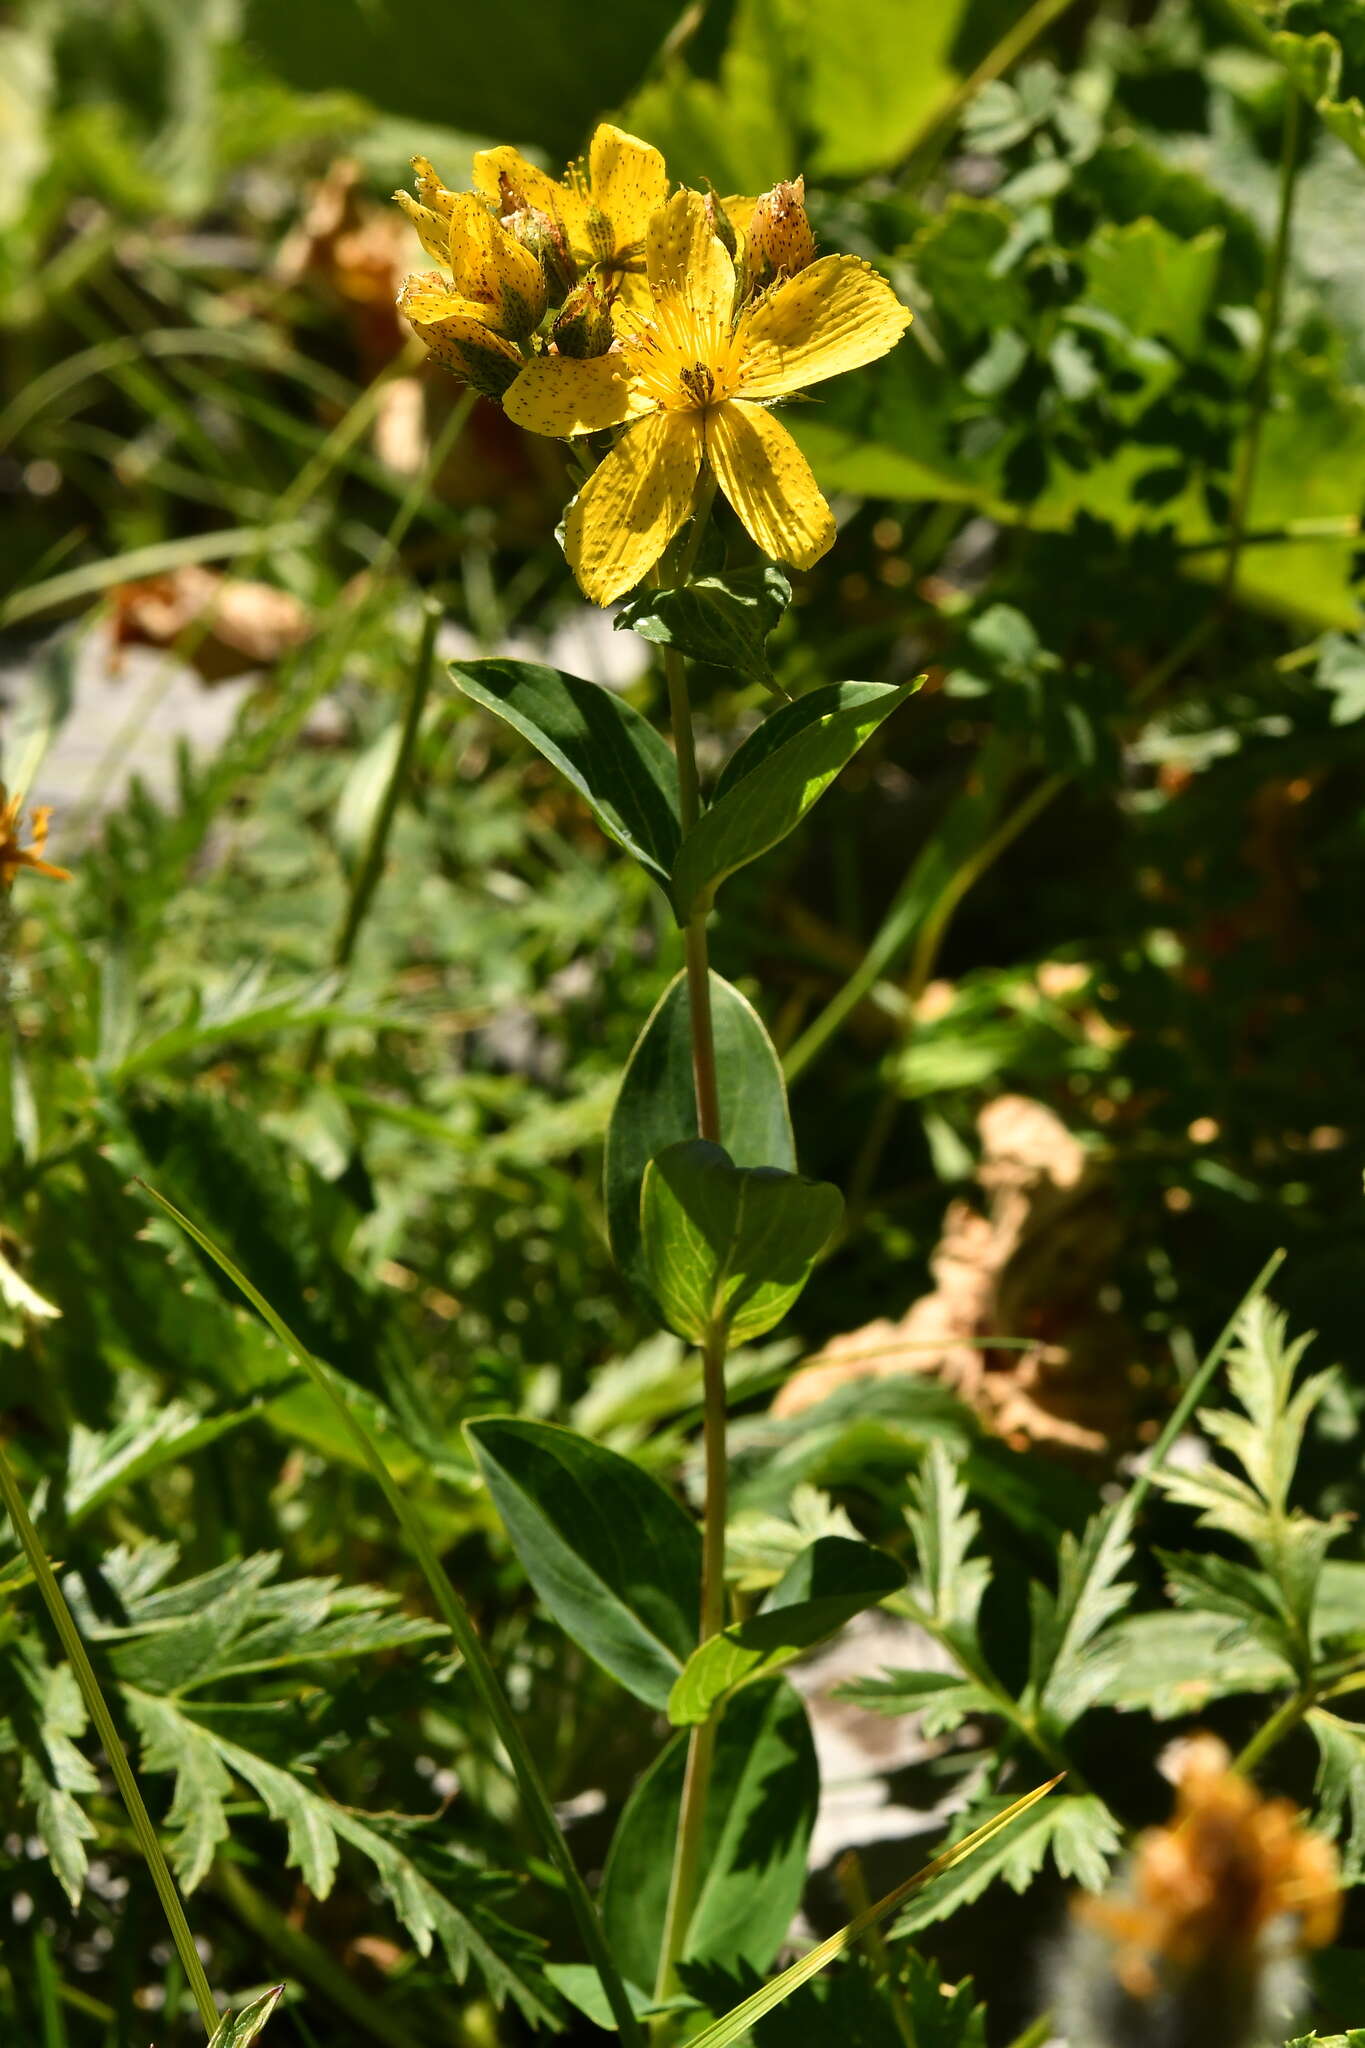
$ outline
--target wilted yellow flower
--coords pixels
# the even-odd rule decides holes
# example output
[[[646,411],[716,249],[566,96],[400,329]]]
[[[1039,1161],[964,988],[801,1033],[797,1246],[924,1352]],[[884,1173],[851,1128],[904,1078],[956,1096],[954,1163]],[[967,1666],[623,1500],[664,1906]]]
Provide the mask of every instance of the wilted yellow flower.
[[[9,890],[19,868],[26,868],[56,879],[71,879],[70,872],[41,858],[48,832],[51,810],[46,806],[34,808],[30,820],[31,843],[26,847],[21,845],[22,831],[22,796],[8,797],[4,785],[0,783],[0,889]]]
[[[881,356],[895,344],[911,318],[882,277],[860,260],[847,255],[822,258],[734,316],[735,267],[712,228],[705,198],[682,190],[650,221],[645,245],[652,315],[626,323],[620,349],[586,361],[546,355],[528,365],[505,395],[508,417],[539,434],[571,437],[628,423],[616,445],[584,485],[566,519],[566,552],[585,594],[604,605],[634,586],[652,567],[688,515],[705,462],[758,546],[776,560],[808,569],[834,539],[834,521],[804,457],[766,403]]]
[[[650,218],[665,202],[669,185],[664,160],[658,149],[608,123],[599,124],[590,141],[586,162],[570,165],[562,182],[531,164],[514,147],[504,146],[477,153],[472,163],[475,188],[502,215],[530,206],[561,222],[570,248],[581,269],[600,276],[609,287],[643,301],[644,244]]]
[[[451,280],[435,272],[408,277],[401,287],[397,304],[433,355],[484,395],[500,396],[524,362],[523,348],[544,315],[548,298],[545,276],[540,260],[507,230],[477,195],[447,190],[424,157],[414,158],[418,198],[401,192],[394,195],[417,230],[425,251],[451,271]]]

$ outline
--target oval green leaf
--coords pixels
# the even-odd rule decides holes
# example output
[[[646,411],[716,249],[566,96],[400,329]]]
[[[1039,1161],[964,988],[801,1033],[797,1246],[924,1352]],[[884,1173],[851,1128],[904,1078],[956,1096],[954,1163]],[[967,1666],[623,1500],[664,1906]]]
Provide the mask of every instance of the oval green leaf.
[[[640,1249],[640,1191],[647,1162],[672,1144],[697,1135],[690,1029],[690,998],[685,975],[680,973],[664,992],[632,1049],[610,1120],[604,1158],[604,1193],[610,1243],[617,1265],[627,1280],[653,1303]],[[795,1169],[795,1149],[780,1061],[755,1009],[737,989],[712,971],[710,981],[722,1142],[738,1165]]]
[[[682,845],[673,868],[673,897],[678,919],[685,922],[727,876],[784,839],[885,718],[918,688],[918,681],[900,686],[850,682],[819,689],[774,713],[736,752],[719,781],[712,801]]]
[[[675,1725],[699,1724],[740,1687],[772,1675],[809,1648],[837,1632],[851,1618],[903,1588],[906,1573],[888,1553],[870,1545],[836,1536],[820,1537],[796,1558],[755,1615],[711,1638],[695,1650],[670,1694],[668,1716]]]
[[[718,1728],[701,1855],[702,1883],[683,1951],[684,1959],[724,1968],[745,1965],[761,1974],[769,1967],[786,1934],[804,1888],[806,1856],[819,1798],[819,1774],[805,1708],[784,1680],[748,1687],[728,1706]],[[600,1906],[608,1942],[624,1977],[637,1984],[655,1984],[689,1737],[680,1732],[641,1779],[622,1812],[606,1862]]]
[[[695,1645],[700,1595],[701,1545],[699,1531],[681,1506],[651,1477],[632,1462],[563,1428],[498,1417],[467,1422],[465,1430],[506,1531],[540,1600],[568,1636],[633,1694],[655,1708],[665,1708],[671,1688]]]
[[[641,1195],[642,1256],[653,1295],[674,1332],[697,1345],[722,1335],[730,1345],[749,1341],[772,1328],[799,1295],[842,1213],[842,1197],[835,1187],[771,1168],[737,1168],[724,1148],[695,1138],[669,1147],[646,1166]]]
[[[666,742],[637,710],[602,686],[541,665],[502,658],[451,664],[450,673],[460,691],[524,735],[588,802],[603,830],[666,886],[681,841],[676,763]]]

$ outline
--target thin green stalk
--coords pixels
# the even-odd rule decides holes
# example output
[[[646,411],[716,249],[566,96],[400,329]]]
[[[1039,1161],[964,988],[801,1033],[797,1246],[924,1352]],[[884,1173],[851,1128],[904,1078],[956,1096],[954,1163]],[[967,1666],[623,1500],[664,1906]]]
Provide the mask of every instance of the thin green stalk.
[[[481,1640],[442,1563],[418,1513],[392,1475],[370,1433],[337,1388],[330,1370],[309,1351],[244,1274],[195,1224],[155,1189],[140,1181],[149,1195],[226,1275],[262,1317],[275,1336],[328,1400],[389,1506],[466,1665],[471,1680],[508,1757],[525,1809],[564,1885],[567,1900],[627,2048],[643,2048],[641,2032],[593,1904],[516,1719]]]
[[[932,142],[944,136],[962,111],[985,85],[1000,77],[1071,4],[1073,0],[1037,0],[975,68],[930,114],[904,153],[907,161],[915,159]]]
[[[1309,1683],[1297,1689],[1270,1717],[1245,1745],[1234,1761],[1232,1769],[1240,1774],[1246,1774],[1255,1769],[1268,1753],[1297,1728],[1308,1713],[1318,1702],[1317,1687]]]
[[[408,776],[432,680],[434,648],[441,617],[439,606],[430,598],[425,602],[421,638],[411,678],[399,742],[392,768],[372,824],[366,847],[352,877],[346,911],[333,948],[333,966],[342,971],[350,964],[360,930],[383,872],[391,830]],[[321,1025],[312,1035],[304,1059],[305,1072],[312,1072],[321,1053],[326,1033]]]
[[[1300,96],[1293,88],[1287,88],[1282,135],[1278,207],[1267,282],[1262,301],[1262,328],[1250,395],[1250,416],[1243,444],[1229,522],[1228,554],[1221,593],[1224,605],[1230,604],[1235,593],[1242,548],[1245,543],[1262,433],[1271,391],[1274,346],[1280,324],[1294,199],[1299,167]]]
[[[4,1447],[0,1444],[0,1495],[72,1670],[116,1782],[167,1921],[172,1939],[205,2031],[211,2037],[218,2024],[218,2010],[191,1933],[182,1902],[119,1735],[85,1647],[28,1511]]]
[[[683,1952],[699,1885],[707,1802],[720,1716],[717,1712],[691,1732],[655,1990],[657,1999],[668,1998],[676,1988],[676,1965]],[[724,1371],[726,1344],[723,1332],[715,1332],[703,1348],[705,1496],[699,1638],[704,1643],[725,1625],[725,1537],[728,1481],[726,1435],[727,1400]],[[655,2026],[656,2039],[671,2033],[672,2021],[666,2014]]]
[[[1052,2013],[1044,2013],[1020,2033],[1010,2045],[1010,2048],[1045,2048],[1045,2044],[1052,2038],[1054,2031],[1054,2021]]]
[[[683,1951],[698,1889],[706,1812],[719,1716],[714,1715],[690,1735],[655,1991],[661,1999],[676,1989],[676,1965]],[[725,1619],[725,1532],[727,1509],[725,1338],[718,1330],[703,1347],[705,1493],[699,1639],[704,1642],[721,1630]],[[721,1136],[706,927],[710,900],[701,902],[684,930],[698,1134],[717,1144]],[[696,825],[701,809],[690,701],[684,661],[675,648],[664,648],[664,664],[673,739],[678,766],[681,822],[684,838]],[[685,586],[691,577],[716,488],[715,477],[707,470],[700,480],[693,506],[691,530],[672,568],[675,586]],[[672,2018],[663,2015],[652,2027],[653,2040],[661,2042],[673,2033]]]

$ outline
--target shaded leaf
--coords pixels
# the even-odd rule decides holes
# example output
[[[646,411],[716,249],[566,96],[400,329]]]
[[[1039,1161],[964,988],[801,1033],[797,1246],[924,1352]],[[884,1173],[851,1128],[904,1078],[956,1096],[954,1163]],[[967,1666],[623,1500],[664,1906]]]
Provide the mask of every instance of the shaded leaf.
[[[727,1968],[743,1964],[766,1971],[785,1936],[804,1886],[806,1853],[818,1801],[818,1771],[805,1708],[783,1680],[746,1687],[729,1703],[719,1723],[701,1859],[704,1875],[683,1953],[686,1959]],[[655,1981],[689,1736],[679,1732],[634,1789],[618,1823],[604,1873],[601,1908],[611,1950],[626,1979],[651,1986]]]
[[[541,665],[497,659],[451,665],[450,674],[463,693],[502,719],[533,744],[588,803],[605,832],[667,886],[680,841],[676,763],[667,744],[643,716],[604,687]]]
[[[701,1538],[691,1518],[657,1482],[630,1461],[565,1429],[499,1417],[467,1423],[466,1431],[496,1507],[530,1581],[548,1611],[574,1642],[638,1697],[661,1710],[696,1640],[700,1595]]]
[[[1318,1745],[1319,1759],[1315,1790],[1319,1805],[1318,1826],[1341,1842],[1341,1872],[1343,1884],[1353,1885],[1365,1878],[1365,1727],[1318,1707],[1309,1711],[1306,1719]]]

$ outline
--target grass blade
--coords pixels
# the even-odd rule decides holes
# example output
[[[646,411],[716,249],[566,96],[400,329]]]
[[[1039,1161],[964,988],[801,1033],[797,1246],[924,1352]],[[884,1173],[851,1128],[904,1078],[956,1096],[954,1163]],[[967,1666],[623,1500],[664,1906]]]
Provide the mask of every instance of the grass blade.
[[[166,1916],[174,1944],[206,2033],[214,2037],[218,2024],[217,2007],[191,1934],[181,1898],[84,1644],[28,1511],[9,1460],[0,1444],[0,1496],[67,1657],[130,1818],[136,1838]]]

